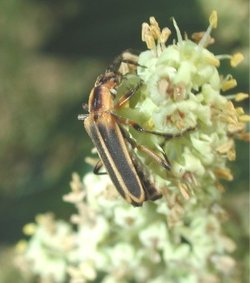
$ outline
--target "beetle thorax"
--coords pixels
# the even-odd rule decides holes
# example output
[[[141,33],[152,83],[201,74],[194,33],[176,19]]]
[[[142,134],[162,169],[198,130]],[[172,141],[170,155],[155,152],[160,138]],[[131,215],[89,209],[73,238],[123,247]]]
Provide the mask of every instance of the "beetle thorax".
[[[110,91],[110,88],[106,86],[106,83],[105,85],[101,85],[96,87],[92,89],[89,99],[89,112],[103,112],[111,110],[113,107],[113,99],[112,95]]]

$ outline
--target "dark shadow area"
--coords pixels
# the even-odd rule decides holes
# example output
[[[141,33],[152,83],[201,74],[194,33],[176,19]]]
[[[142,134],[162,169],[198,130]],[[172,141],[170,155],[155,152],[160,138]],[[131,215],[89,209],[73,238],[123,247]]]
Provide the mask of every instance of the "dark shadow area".
[[[49,8],[54,16],[58,18],[57,27],[43,46],[43,51],[48,52],[62,56],[88,56],[98,58],[111,58],[118,54],[123,50],[128,48],[132,48],[141,50],[144,46],[140,39],[141,26],[142,22],[148,21],[149,17],[153,15],[162,26],[172,25],[170,19],[174,14],[180,26],[185,25],[185,32],[193,30],[198,26],[202,26],[203,20],[198,8],[193,0],[190,8],[190,2],[183,0],[175,2],[160,0],[154,2],[141,0],[137,1],[128,0],[118,2],[114,0],[99,1],[98,0],[86,1],[75,1],[75,11],[70,15],[61,12],[59,6],[63,7],[66,2],[62,1],[58,3],[47,1]],[[189,19],[190,14],[186,12],[192,8],[192,14],[195,15],[195,19]]]

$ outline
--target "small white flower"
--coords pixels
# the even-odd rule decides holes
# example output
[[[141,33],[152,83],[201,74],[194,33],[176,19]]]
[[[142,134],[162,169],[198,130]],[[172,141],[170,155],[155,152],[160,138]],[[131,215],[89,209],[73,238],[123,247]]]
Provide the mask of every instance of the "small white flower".
[[[139,238],[141,242],[145,247],[155,249],[160,249],[164,247],[166,242],[168,241],[168,234],[166,224],[163,222],[157,222],[153,224],[152,224],[149,226],[144,228],[139,234]]]
[[[73,244],[71,235],[72,231],[70,226],[66,223],[62,221],[54,222],[50,215],[38,216],[42,220],[38,224],[37,228],[34,233],[25,252],[25,257],[31,264],[33,272],[38,275],[42,278],[52,278],[56,282],[60,283],[64,281],[66,277],[67,260],[66,259],[68,250],[71,249]]]
[[[127,206],[126,204],[126,207],[120,206],[115,208],[114,211],[114,222],[119,225],[121,229],[128,229],[130,228],[134,230],[138,228],[139,230],[144,225],[146,224],[146,220],[144,215],[142,214],[142,210],[137,209],[131,206]]]

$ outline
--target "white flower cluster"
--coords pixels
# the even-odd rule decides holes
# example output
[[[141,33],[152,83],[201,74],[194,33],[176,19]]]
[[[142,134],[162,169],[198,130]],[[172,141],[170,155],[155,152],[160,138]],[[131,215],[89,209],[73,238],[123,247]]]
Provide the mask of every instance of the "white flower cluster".
[[[100,177],[90,173],[85,176],[82,184],[78,175],[74,174],[71,184],[72,192],[65,196],[64,200],[70,202],[77,207],[77,214],[72,216],[72,222],[77,225],[77,230],[73,231],[68,224],[53,221],[49,215],[39,217],[45,221],[38,220],[37,228],[33,230],[31,238],[23,254],[25,259],[29,261],[32,272],[47,280],[58,283],[67,282],[69,275],[71,283],[99,282],[106,283],[117,283],[139,282],[157,283],[188,282],[192,283],[201,282],[221,282],[221,277],[229,279],[235,262],[227,253],[232,252],[235,247],[233,242],[222,234],[220,224],[221,219],[225,217],[224,211],[219,207],[214,205],[209,213],[206,208],[200,207],[195,201],[191,202],[185,207],[176,206],[171,210],[163,199],[149,203],[145,203],[143,207],[135,208],[123,201],[118,195],[108,176]],[[168,217],[174,217],[176,222],[171,224],[167,221]],[[178,216],[179,210],[185,211],[185,217]]]
[[[32,223],[24,225],[24,232],[27,236],[31,236],[29,242],[21,241],[18,243],[17,248],[19,255],[16,262],[24,273],[28,271],[36,275],[41,275],[41,282],[46,282],[50,283],[59,282],[64,282],[67,269],[68,252],[72,250],[73,246],[73,237],[71,225],[63,221],[55,221],[53,214],[48,213],[43,215],[38,215],[36,218],[36,223]]]
[[[78,175],[74,174],[71,184],[72,191],[64,197],[65,201],[72,203],[77,209],[77,214],[72,216],[71,223],[78,228],[74,231],[69,224],[52,221],[51,217],[45,217],[46,221],[38,220],[30,241],[22,254],[30,263],[30,269],[42,279],[51,280],[46,282],[61,283],[65,282],[78,283],[94,282],[109,283],[174,283],[202,283],[236,282],[233,273],[234,261],[229,255],[235,248],[234,243],[221,232],[221,223],[227,215],[217,203],[220,197],[222,187],[217,178],[232,179],[232,174],[226,166],[226,160],[235,160],[234,137],[248,139],[244,131],[245,123],[249,118],[240,107],[235,109],[230,99],[240,100],[247,96],[242,93],[228,97],[223,96],[221,92],[231,88],[237,83],[230,75],[222,79],[217,69],[222,58],[229,58],[234,67],[243,59],[239,53],[234,56],[215,56],[204,47],[213,42],[209,32],[217,25],[216,13],[212,13],[208,30],[203,34],[195,34],[196,43],[186,38],[184,40],[174,20],[174,25],[177,32],[177,41],[166,47],[165,43],[170,35],[170,30],[165,28],[161,31],[155,18],[150,18],[150,24],[143,24],[142,37],[150,50],[140,53],[137,79],[143,80],[143,85],[132,102],[121,111],[134,114],[137,122],[146,129],[179,136],[166,141],[159,136],[128,129],[136,142],[159,152],[164,151],[171,163],[171,171],[167,172],[144,154],[134,149],[162,190],[163,198],[154,202],[145,202],[142,207],[133,207],[121,199],[108,176],[98,177],[91,173],[86,175],[82,183]],[[118,95],[128,84],[136,82],[130,74],[118,90]]]
[[[215,55],[206,49],[206,46],[214,42],[210,35],[212,29],[217,27],[217,15],[214,11],[209,18],[210,23],[206,32],[193,34],[194,42],[187,38],[183,39],[180,31],[175,21],[173,20],[177,35],[177,42],[165,46],[171,32],[167,27],[161,30],[154,18],[150,17],[150,24],[144,23],[142,30],[142,38],[150,49],[139,54],[137,74],[144,85],[136,95],[136,103],[132,103],[123,113],[127,111],[128,115],[133,111],[137,113],[136,118],[142,127],[152,131],[168,134],[174,136],[173,138],[165,138],[152,134],[135,132],[132,128],[127,128],[138,144],[146,145],[154,151],[159,153],[163,150],[171,164],[171,172],[153,162],[151,158],[138,150],[137,153],[149,169],[158,184],[166,194],[172,189],[176,189],[182,193],[185,198],[188,198],[194,193],[210,185],[222,189],[219,179],[233,180],[232,174],[227,166],[227,161],[235,159],[234,137],[246,139],[245,128],[245,123],[249,118],[240,107],[235,108],[230,99],[246,99],[247,94],[238,94],[226,96],[223,92],[236,86],[236,81],[230,74],[225,77],[219,74],[218,68],[222,59],[230,59],[231,65],[235,66],[243,60],[243,56],[239,53],[232,56],[228,55]]]

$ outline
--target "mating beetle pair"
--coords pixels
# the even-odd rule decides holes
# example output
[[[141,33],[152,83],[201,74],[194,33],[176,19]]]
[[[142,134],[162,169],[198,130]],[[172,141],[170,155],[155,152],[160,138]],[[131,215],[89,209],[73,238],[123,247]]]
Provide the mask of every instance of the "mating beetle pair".
[[[105,72],[97,78],[95,85],[90,94],[88,104],[88,110],[89,114],[85,115],[83,114],[78,116],[78,119],[83,121],[84,126],[93,143],[97,149],[100,159],[93,171],[98,174],[100,168],[104,165],[114,185],[122,197],[129,203],[135,206],[141,206],[145,200],[156,200],[162,196],[155,186],[145,174],[143,169],[136,157],[128,147],[137,148],[137,150],[147,154],[167,170],[171,169],[170,163],[166,155],[160,156],[150,149],[142,145],[137,144],[129,135],[124,126],[129,126],[140,132],[147,134],[152,134],[164,137],[165,139],[169,139],[180,136],[184,133],[174,135],[153,131],[146,130],[134,121],[120,117],[114,111],[124,106],[136,93],[141,86],[142,82],[138,83],[134,89],[130,89],[116,102],[114,102],[116,91],[121,83],[123,76],[118,70],[122,62],[130,65],[139,66],[138,63],[125,58],[125,52],[114,61],[114,62]]]

